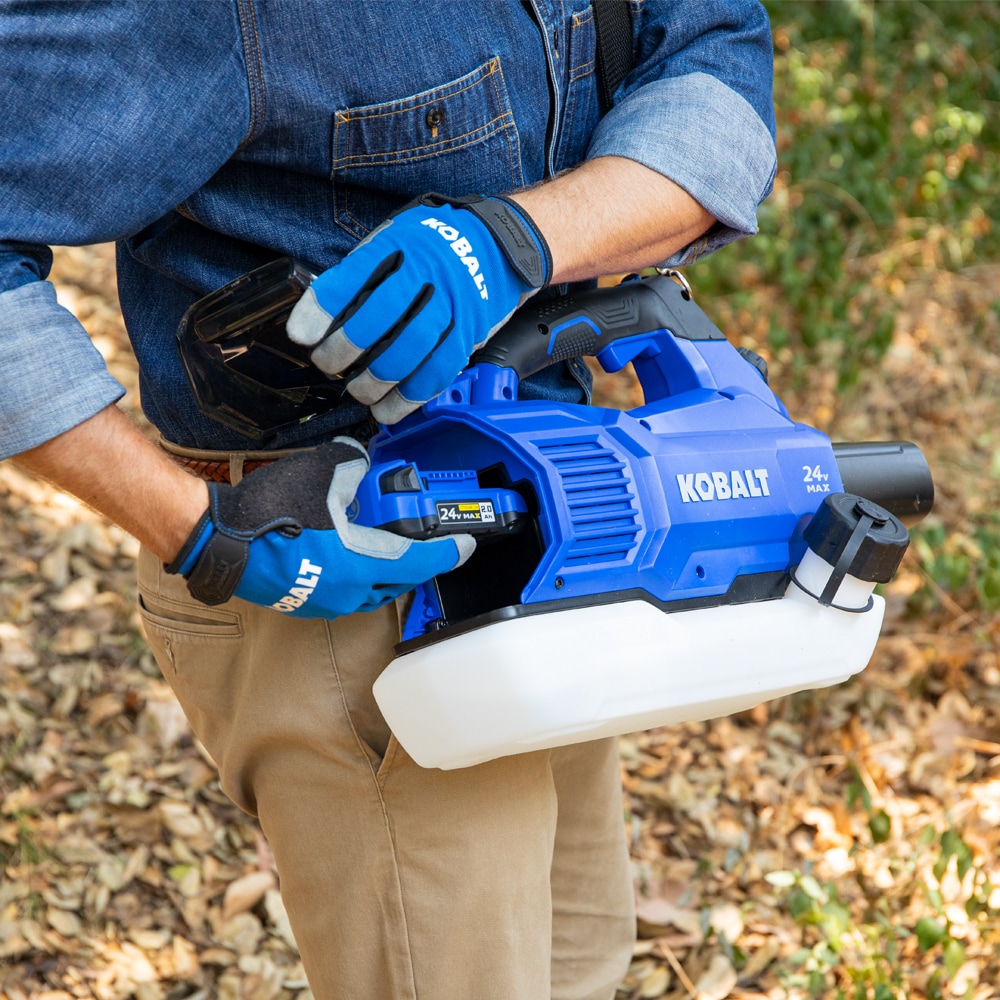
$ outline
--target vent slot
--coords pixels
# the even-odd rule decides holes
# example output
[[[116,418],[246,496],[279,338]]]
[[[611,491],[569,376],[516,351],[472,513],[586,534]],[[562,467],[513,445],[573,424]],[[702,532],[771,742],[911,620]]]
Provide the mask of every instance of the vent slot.
[[[538,451],[558,471],[572,527],[572,541],[566,559],[566,566],[608,563],[624,560],[637,543],[639,528],[631,482],[625,471],[626,467],[613,451],[594,440],[536,444]]]

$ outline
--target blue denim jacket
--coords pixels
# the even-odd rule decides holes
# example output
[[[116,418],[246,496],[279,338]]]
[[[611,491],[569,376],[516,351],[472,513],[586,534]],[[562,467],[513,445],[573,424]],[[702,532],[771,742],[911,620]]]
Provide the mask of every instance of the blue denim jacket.
[[[599,121],[595,65],[595,27],[588,0],[462,0],[341,0],[329,4],[288,0],[177,0],[161,3],[0,0],[0,458],[17,453],[70,429],[123,394],[77,321],[57,304],[49,282],[50,246],[118,240],[119,295],[139,366],[143,409],[168,440],[198,448],[246,448],[253,443],[198,413],[177,357],[173,332],[192,301],[243,272],[285,253],[321,269],[336,262],[391,211],[427,189],[453,194],[511,192],[594,156],[628,156],[677,181],[720,221],[710,233],[673,259],[678,264],[756,230],[755,209],[771,188],[775,167],[771,40],[766,14],[755,0],[632,0],[636,67],[619,88],[611,111]],[[359,403],[309,424],[294,442],[304,443],[365,416]],[[536,392],[559,392],[557,372]]]

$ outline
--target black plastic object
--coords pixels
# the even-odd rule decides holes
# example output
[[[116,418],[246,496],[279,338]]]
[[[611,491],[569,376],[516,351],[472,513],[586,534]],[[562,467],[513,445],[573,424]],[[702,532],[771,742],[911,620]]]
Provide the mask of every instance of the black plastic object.
[[[677,282],[664,274],[640,280],[626,281],[616,286],[591,289],[550,300],[528,301],[472,359],[472,364],[487,363],[515,370],[522,379],[557,362],[578,356],[594,356],[614,341],[666,328],[677,337],[689,340],[724,340],[725,336]]]
[[[769,376],[767,362],[763,357],[747,347],[739,345],[736,349],[738,353],[760,373],[761,377],[766,384],[769,384]]]
[[[871,583],[888,583],[898,568],[909,542],[909,534],[902,522],[887,510],[871,500],[849,493],[838,493],[827,496],[804,532],[804,539],[811,550],[834,568],[821,596],[817,595],[821,603],[830,605],[846,575]]]
[[[906,527],[911,527],[925,517],[932,509],[934,500],[934,487],[932,474],[926,459],[918,446],[909,442],[892,441],[888,442],[833,443],[833,450],[845,491],[870,499],[900,519]]]
[[[585,608],[632,601],[644,601],[666,614],[692,610],[780,599],[788,588],[789,576],[785,570],[738,576],[725,594],[674,601],[660,601],[641,589],[615,590],[596,595],[522,605],[516,575],[512,575],[514,586],[505,580],[500,588],[492,590],[483,585],[481,564],[468,571],[471,559],[459,569],[435,578],[434,583],[444,617],[430,624],[426,634],[403,641],[395,646],[395,655],[402,655],[464,633],[473,631],[498,622],[579,608]],[[532,552],[529,533],[523,532],[511,541],[521,545],[531,567],[537,564],[537,554]],[[489,549],[494,556],[507,556],[510,547],[506,544]],[[497,566],[501,573],[509,573],[510,562]],[[485,547],[480,546],[472,558],[477,559]],[[464,570],[465,574],[462,581],[455,577]]]
[[[331,410],[344,394],[344,380],[325,375],[309,360],[309,348],[294,344],[288,337],[284,326],[291,310],[315,275],[301,264],[289,258],[281,258],[240,277],[194,303],[183,316],[177,334],[179,353],[200,411],[261,443],[279,432]]]

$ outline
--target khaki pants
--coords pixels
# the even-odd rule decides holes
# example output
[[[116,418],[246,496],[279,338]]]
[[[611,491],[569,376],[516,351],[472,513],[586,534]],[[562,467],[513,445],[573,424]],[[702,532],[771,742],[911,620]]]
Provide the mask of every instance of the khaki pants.
[[[237,600],[212,609],[190,599],[182,579],[164,574],[157,558],[144,550],[138,567],[142,615],[154,654],[200,739],[218,765],[224,790],[245,811],[258,817],[274,853],[283,896],[314,994],[324,1000],[610,1000],[629,963],[634,930],[632,886],[623,830],[617,744],[611,739],[511,757],[448,772],[418,767],[392,737],[371,695],[371,684],[391,658],[400,628],[394,606],[329,622],[299,620]]]

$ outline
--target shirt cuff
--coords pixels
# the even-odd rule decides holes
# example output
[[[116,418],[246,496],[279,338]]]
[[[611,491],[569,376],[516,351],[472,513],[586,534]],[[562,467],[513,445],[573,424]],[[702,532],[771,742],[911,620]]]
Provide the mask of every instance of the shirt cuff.
[[[597,126],[586,157],[619,156],[637,161],[674,181],[696,199],[719,222],[702,237],[663,263],[669,265],[686,264],[740,237],[757,232],[756,211],[773,184],[777,163],[775,145],[768,129],[748,101],[714,77],[702,72],[651,82],[619,100]]]
[[[77,319],[57,302],[53,284],[43,281],[36,281],[0,293],[0,369],[3,373],[4,391],[0,392],[0,459],[12,456],[41,444],[79,424],[122,397],[126,390],[108,373],[104,360]]]

